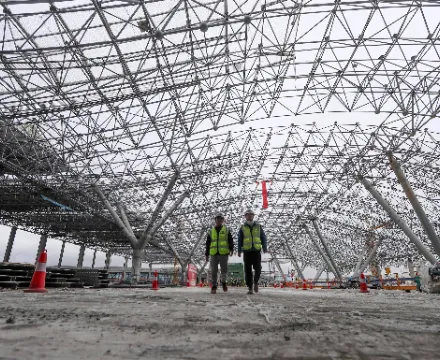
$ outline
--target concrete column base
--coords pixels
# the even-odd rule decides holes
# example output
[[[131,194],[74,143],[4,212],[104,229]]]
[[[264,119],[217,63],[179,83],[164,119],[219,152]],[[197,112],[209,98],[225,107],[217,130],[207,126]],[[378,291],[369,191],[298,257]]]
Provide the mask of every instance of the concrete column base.
[[[133,284],[137,284],[138,281],[140,277],[141,269],[143,258],[143,250],[141,249],[133,249],[132,262],[132,280],[131,280]]]

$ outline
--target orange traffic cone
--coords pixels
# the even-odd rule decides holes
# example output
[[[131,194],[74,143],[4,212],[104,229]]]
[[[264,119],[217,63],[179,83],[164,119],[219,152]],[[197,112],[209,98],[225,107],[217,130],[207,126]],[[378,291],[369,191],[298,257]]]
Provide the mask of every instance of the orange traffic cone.
[[[309,287],[311,289],[313,289],[313,282],[314,281],[310,280]]]
[[[45,288],[46,267],[47,259],[47,250],[44,250],[40,255],[39,259],[36,265],[34,273],[30,284],[29,289],[25,289],[24,292],[28,293],[44,293],[48,291]]]
[[[305,279],[303,279],[303,285],[302,290],[308,290],[307,287],[307,283]]]
[[[158,278],[158,274],[156,269],[154,272],[154,275],[152,285],[152,290],[159,290],[160,288],[159,289]]]
[[[360,276],[360,292],[363,293],[369,293],[365,279],[365,277],[363,273],[361,273]]]

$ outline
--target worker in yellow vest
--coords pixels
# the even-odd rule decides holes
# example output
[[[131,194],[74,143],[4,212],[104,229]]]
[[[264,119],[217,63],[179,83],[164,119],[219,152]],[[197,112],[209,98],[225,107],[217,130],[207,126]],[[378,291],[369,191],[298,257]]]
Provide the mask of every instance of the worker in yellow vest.
[[[238,255],[240,258],[243,251],[244,255],[245,278],[248,289],[248,294],[253,294],[253,292],[258,292],[258,283],[261,273],[261,249],[265,254],[267,251],[267,239],[262,227],[260,224],[254,221],[255,214],[253,210],[249,209],[245,213],[246,222],[241,227],[238,234]],[[255,274],[251,273],[254,268]]]
[[[227,282],[226,284],[227,277],[228,257],[233,255],[234,245],[232,235],[228,228],[224,224],[224,217],[221,213],[215,216],[215,225],[208,234],[206,242],[206,249],[205,254],[207,263],[211,257],[211,280],[212,284],[211,293],[215,295],[217,288],[218,267],[220,263],[222,287],[224,292],[228,292]]]

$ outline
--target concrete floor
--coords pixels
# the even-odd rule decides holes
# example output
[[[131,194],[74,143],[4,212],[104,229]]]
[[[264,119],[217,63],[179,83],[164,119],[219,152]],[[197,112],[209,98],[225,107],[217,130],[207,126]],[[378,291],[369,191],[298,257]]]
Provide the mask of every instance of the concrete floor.
[[[345,290],[326,290],[262,289],[259,294],[248,296],[245,289],[232,289],[227,293],[209,295],[209,289],[162,289],[157,292],[142,289],[128,290],[102,289],[98,290],[76,289],[54,290],[44,294],[25,294],[21,291],[0,291],[0,360],[13,359],[230,359],[388,359],[440,359],[440,296],[414,293],[379,291],[368,294]]]

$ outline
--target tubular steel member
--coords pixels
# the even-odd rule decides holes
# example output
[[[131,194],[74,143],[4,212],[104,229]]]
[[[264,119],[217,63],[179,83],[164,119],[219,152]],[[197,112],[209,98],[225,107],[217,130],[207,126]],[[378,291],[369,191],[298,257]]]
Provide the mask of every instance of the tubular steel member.
[[[95,249],[93,255],[92,264],[91,268],[94,269],[96,260],[97,249]]]
[[[11,229],[7,245],[4,257],[3,262],[9,262],[11,253],[12,251],[13,244],[14,242],[17,229],[16,225],[15,227],[14,225]]]
[[[95,191],[102,201],[107,209],[109,211],[117,225],[120,227],[126,237],[129,241],[133,248],[137,245],[137,240],[133,233],[132,235],[130,232],[126,227],[123,222],[119,217],[116,212],[112,207],[111,205],[102,192],[97,186],[98,185],[94,185],[93,187]]]
[[[429,238],[430,239],[434,249],[440,257],[440,240],[436,233],[434,228],[428,218],[421,205],[418,200],[399,163],[389,150],[387,153],[390,163],[390,165],[396,176],[406,195],[419,219]]]
[[[436,264],[436,259],[434,255],[425,247],[421,241],[412,231],[400,217],[395,211],[375,188],[368,180],[361,176],[359,176],[358,179],[388,214],[390,217],[401,229],[408,237],[411,242],[415,245],[420,253],[432,264]]]
[[[36,263],[40,257],[41,253],[45,250],[47,242],[47,234],[43,234],[40,236],[40,240],[37,252],[36,259]]]
[[[316,218],[312,219],[312,223],[318,236],[320,239],[331,263],[333,268],[336,272],[336,276],[338,277],[340,281],[342,281],[342,277],[339,271],[331,253],[329,249],[326,241],[322,235],[316,220]]]
[[[380,238],[375,244],[368,256],[364,264],[362,265],[361,266],[359,270],[359,274],[364,272],[366,268],[372,261],[376,255],[377,250],[380,245],[382,241],[382,238]]]
[[[60,255],[58,263],[58,268],[60,268],[61,267],[64,253],[66,242],[67,241],[63,240],[61,249],[60,254]]]
[[[362,262],[364,257],[368,250],[368,248],[365,244],[362,248],[362,250],[359,254],[357,263],[353,273],[353,277],[355,278],[359,277],[360,272],[359,270],[362,265]]]
[[[313,282],[315,282],[319,280],[319,278],[324,271],[325,269],[325,265],[322,265],[320,269],[318,270],[316,275],[315,276],[313,280]]]
[[[151,218],[146,227],[140,239],[140,243],[145,243],[150,232],[151,232],[155,233],[152,231],[157,218],[160,212],[163,208],[167,199],[168,199],[177,180],[179,175],[177,171],[174,174],[168,183],[168,184],[162,196],[152,214]]]
[[[105,269],[108,270],[110,266],[111,258],[112,254],[110,250],[108,250],[106,254],[105,265]]]
[[[304,280],[305,279],[303,273],[302,269],[299,266],[295,258],[288,242],[286,238],[285,242],[285,246],[290,256],[290,259],[297,272],[299,277]]]
[[[335,276],[337,276],[337,274],[333,267],[331,263],[328,259],[327,257],[322,250],[319,245],[310,232],[310,231],[307,225],[305,224],[303,225],[306,232],[312,241],[319,252],[322,258],[323,258],[327,265],[329,270],[334,273]]]
[[[80,249],[78,257],[77,267],[78,269],[83,267],[84,256],[86,247],[85,246],[84,244],[80,246]]]

